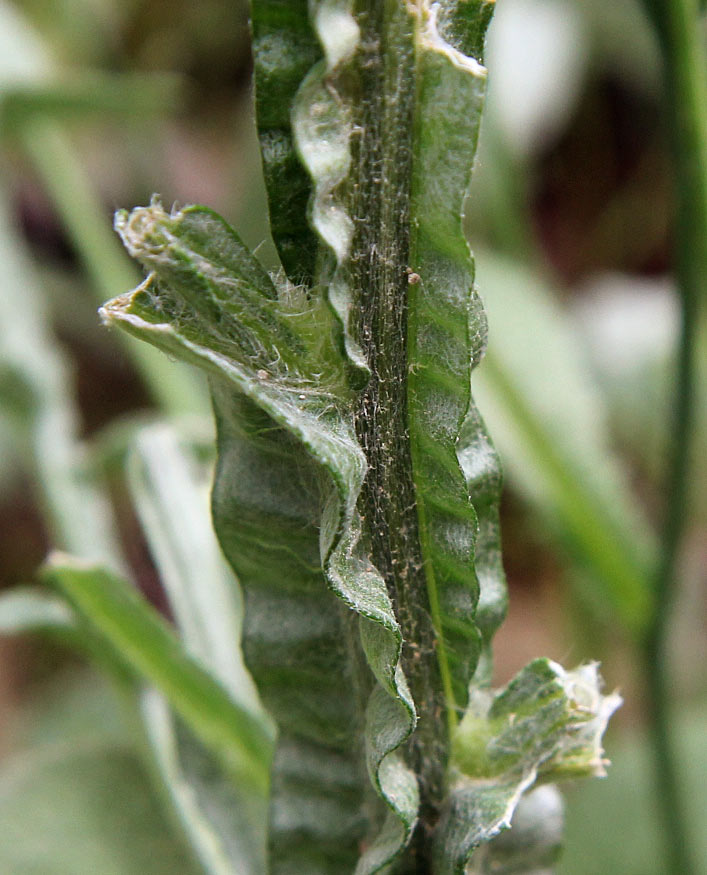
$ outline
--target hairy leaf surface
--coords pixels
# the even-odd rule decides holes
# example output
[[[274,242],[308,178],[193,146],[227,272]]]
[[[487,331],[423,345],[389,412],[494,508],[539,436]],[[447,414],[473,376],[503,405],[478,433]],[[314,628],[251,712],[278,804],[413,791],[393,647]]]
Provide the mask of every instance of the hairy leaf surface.
[[[494,452],[470,395],[471,370],[483,355],[486,341],[486,324],[483,307],[473,287],[474,267],[461,224],[463,200],[468,188],[477,141],[485,88],[485,70],[475,58],[462,52],[469,45],[480,53],[479,30],[482,26],[478,4],[443,4],[427,11],[423,6],[417,49],[418,84],[411,217],[410,266],[408,305],[409,417],[420,532],[426,563],[427,589],[437,633],[437,651],[450,705],[462,708],[466,705],[469,684],[477,662],[482,631],[487,644],[505,610],[505,582],[500,560],[497,518],[500,474]],[[483,614],[476,616],[482,581]],[[478,552],[476,544],[482,522],[483,530]],[[443,41],[446,33],[457,45]],[[469,18],[456,20],[462,10]]]
[[[446,811],[438,831],[436,871],[442,875],[462,875],[473,849],[511,825],[511,819],[523,793],[537,780],[549,781],[585,775],[603,775],[605,763],[602,756],[601,739],[609,718],[622,701],[617,694],[603,695],[596,664],[585,665],[569,673],[548,659],[537,659],[524,668],[506,687],[493,693],[476,689],[455,739],[454,776]]]
[[[199,364],[211,373],[218,428],[219,457],[213,501],[216,528],[223,547],[244,586],[246,607],[245,654],[264,702],[283,728],[274,767],[271,835],[273,872],[297,865],[310,872],[351,871],[367,827],[361,815],[366,781],[361,779],[366,760],[374,782],[397,813],[371,866],[379,866],[404,839],[399,824],[414,822],[417,801],[414,779],[393,752],[412,730],[413,708],[399,665],[400,633],[383,580],[361,551],[356,503],[366,465],[354,434],[351,391],[333,314],[318,299],[310,300],[288,284],[278,289],[225,223],[208,210],[192,208],[171,216],[155,206],[117,219],[129,248],[155,273],[133,295],[110,302],[104,316],[167,350]],[[366,751],[358,749],[368,694]],[[347,607],[360,614],[362,629]]]

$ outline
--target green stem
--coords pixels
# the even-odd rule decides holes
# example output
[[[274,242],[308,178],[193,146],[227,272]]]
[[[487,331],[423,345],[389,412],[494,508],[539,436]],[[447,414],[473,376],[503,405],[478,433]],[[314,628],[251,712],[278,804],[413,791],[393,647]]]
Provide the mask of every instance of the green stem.
[[[401,3],[359,0],[358,19],[362,31],[361,88],[356,124],[363,133],[353,148],[358,182],[351,202],[355,228],[350,275],[359,315],[358,338],[371,370],[370,382],[362,394],[356,428],[370,467],[360,501],[370,536],[373,561],[385,578],[400,624],[404,642],[402,662],[418,712],[418,725],[410,743],[410,757],[420,782],[420,827],[416,836],[424,845],[425,830],[433,827],[443,798],[449,742],[447,707],[435,643],[435,631],[428,602],[428,591],[418,523],[407,411],[407,358],[408,280],[412,125],[415,94],[414,49],[409,13]],[[420,850],[416,864],[421,874],[421,858],[425,850]]]
[[[681,305],[681,329],[677,363],[674,416],[669,467],[668,493],[661,559],[655,578],[655,608],[644,642],[644,670],[649,704],[659,800],[667,844],[668,872],[682,875],[696,872],[686,833],[682,797],[677,776],[669,703],[670,682],[668,674],[668,623],[677,585],[676,565],[686,520],[689,495],[689,458],[694,419],[693,401],[696,365],[696,337],[700,316],[700,304],[706,290],[707,276],[707,58],[699,25],[697,0],[645,0],[659,39],[665,67],[666,99],[677,194],[676,239],[675,247],[676,269]]]
[[[76,152],[58,124],[49,119],[33,116],[21,125],[18,134],[24,149],[33,163],[55,206],[96,293],[97,302],[101,303],[135,287],[140,279],[109,226],[105,212],[92,189]],[[119,339],[140,374],[154,399],[165,412],[175,415],[199,412],[208,415],[206,395],[192,371],[177,366],[161,353],[121,333]]]

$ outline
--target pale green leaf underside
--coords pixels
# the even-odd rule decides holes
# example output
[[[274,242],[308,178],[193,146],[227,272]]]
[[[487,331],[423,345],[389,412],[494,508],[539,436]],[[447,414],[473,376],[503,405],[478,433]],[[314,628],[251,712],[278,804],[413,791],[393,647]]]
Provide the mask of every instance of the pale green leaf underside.
[[[498,836],[480,846],[474,853],[463,875],[553,875],[554,867],[561,855],[564,823],[564,802],[559,790],[553,785],[541,784],[523,796],[513,814],[510,829],[502,831]]]
[[[609,718],[622,702],[617,694],[603,695],[596,664],[585,665],[569,673],[548,659],[538,659],[529,664],[504,688],[494,693],[477,690],[456,735],[454,764],[457,774],[438,833],[438,859],[436,872],[440,875],[462,875],[473,850],[509,826],[522,794],[538,780],[547,781],[587,775],[604,775],[604,765],[601,739]]]

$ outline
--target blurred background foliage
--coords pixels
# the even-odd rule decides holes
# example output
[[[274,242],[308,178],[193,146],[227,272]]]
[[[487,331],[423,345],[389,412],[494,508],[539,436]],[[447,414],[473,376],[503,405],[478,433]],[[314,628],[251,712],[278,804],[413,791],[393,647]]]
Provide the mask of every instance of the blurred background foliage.
[[[638,0],[499,0],[488,47],[489,102],[466,220],[490,325],[489,351],[476,379],[477,401],[502,456],[507,479],[502,512],[511,611],[495,643],[497,681],[503,683],[531,658],[544,654],[570,664],[599,658],[609,687],[619,687],[626,701],[606,738],[611,777],[567,791],[567,850],[559,870],[563,875],[646,874],[663,872],[636,646],[664,500],[664,477],[677,316],[672,268],[674,199],[658,47]],[[205,203],[222,212],[270,267],[274,267],[252,117],[251,70],[246,2],[175,0],[0,0],[0,546],[0,586],[30,582],[51,545],[91,553],[96,519],[71,514],[74,498],[86,514],[84,485],[98,471],[108,480],[121,548],[141,588],[161,607],[165,599],[122,473],[126,444],[137,423],[167,416],[207,454],[210,429],[205,391],[190,373],[105,331],[96,317],[98,303],[135,285],[137,275],[109,229],[114,208],[147,203],[156,190],[166,203]],[[58,643],[22,635],[0,639],[0,823],[0,869],[13,873],[115,873],[188,871],[183,851],[150,788],[143,761],[109,691]],[[707,776],[707,660],[705,382],[700,380],[689,521],[680,561],[680,587],[671,632],[675,726],[693,837],[707,871],[707,831],[702,823]]]

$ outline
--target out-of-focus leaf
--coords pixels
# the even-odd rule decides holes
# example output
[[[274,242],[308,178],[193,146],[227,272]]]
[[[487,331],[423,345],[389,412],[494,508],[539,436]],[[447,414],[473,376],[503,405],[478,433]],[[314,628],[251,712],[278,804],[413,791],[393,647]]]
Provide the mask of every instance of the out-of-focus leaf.
[[[58,744],[31,748],[6,759],[0,768],[0,870],[8,875],[141,875],[147,871],[152,875],[196,875],[196,869],[183,846],[165,821],[138,759],[132,751],[98,739],[89,741],[83,736],[77,743],[68,738]]]
[[[187,649],[211,671],[235,699],[262,721],[264,733],[272,732],[259,705],[252,682],[244,667],[240,648],[242,601],[239,585],[223,559],[210,523],[209,502],[211,467],[198,460],[195,450],[170,427],[160,424],[138,430],[128,460],[128,480],[145,535]],[[171,712],[164,698],[154,689],[141,693],[141,711],[159,771],[193,848],[208,872],[221,875],[249,875],[265,871],[267,804],[265,798],[245,793],[236,786],[215,758]]]
[[[51,631],[70,631],[76,629],[75,617],[65,600],[38,587],[25,586],[12,589],[0,594],[0,635],[11,635],[44,630]]]
[[[176,74],[110,74],[98,69],[92,70],[81,69],[74,72],[65,71],[56,64],[48,48],[21,13],[10,2],[1,2],[0,7],[0,123],[3,132],[20,124],[31,114],[42,114],[56,116],[77,115],[84,116],[89,113],[129,116],[159,115],[176,110],[184,82]]]
[[[123,117],[157,116],[177,110],[183,85],[178,76],[168,74],[154,75],[136,74],[110,75],[100,71],[83,71],[72,75],[61,74],[47,82],[15,85],[0,90],[0,123],[5,131],[11,131],[24,123],[29,116],[40,115],[56,118],[75,117],[85,118],[89,114],[99,114],[103,118],[117,115]]]
[[[671,376],[678,331],[678,301],[674,283],[667,277],[648,278],[617,274],[609,274],[595,277],[583,285],[577,296],[573,312],[587,346],[594,372],[600,383],[617,437],[656,484],[661,482],[669,437]],[[707,517],[707,459],[703,449],[707,442],[707,336],[702,332],[702,345],[697,357],[698,376],[696,382],[695,424],[696,434],[693,442],[691,506],[703,522]]]
[[[491,73],[491,94],[489,102],[489,113],[501,131],[506,145],[521,160],[539,151],[556,137],[566,124],[579,99],[589,60],[589,47],[580,4],[570,4],[557,0],[508,0],[501,4],[490,31],[488,51],[488,62]]]
[[[477,689],[456,735],[454,765],[458,771],[451,788],[448,806],[438,829],[436,872],[442,875],[462,874],[474,848],[510,826],[513,814],[523,794],[539,779],[545,781],[585,775],[605,775],[601,740],[609,718],[622,701],[617,694],[602,695],[596,664],[585,665],[569,673],[548,659],[538,659],[528,665],[503,689],[494,693]]]
[[[0,98],[7,89],[17,85],[25,85],[49,80],[53,67],[49,54],[41,40],[24,18],[13,3],[3,0],[0,4]]]
[[[265,854],[267,838],[267,798],[252,792],[250,786],[232,779],[217,756],[176,716],[163,695],[153,688],[146,688],[140,693],[139,710],[158,773],[164,788],[164,792],[178,819],[195,856],[209,875],[261,875],[266,871]]]
[[[479,259],[477,281],[489,313],[492,341],[484,362],[474,379],[475,390],[510,479],[561,535],[582,565],[591,571],[606,611],[615,610],[626,627],[637,634],[647,618],[650,604],[649,579],[656,548],[653,533],[627,487],[626,476],[610,449],[605,410],[582,352],[582,340],[545,285],[515,263],[484,253]]]
[[[268,784],[268,773],[272,738],[264,733],[262,723],[229,696],[214,678],[185,652],[179,640],[159,616],[138,594],[130,584],[98,566],[93,566],[55,553],[42,572],[43,578],[63,592],[77,612],[99,636],[104,637],[134,671],[162,691],[172,706],[198,738],[219,757],[224,767],[254,793],[265,794]]]
[[[606,873],[639,873],[643,875],[664,875],[660,825],[655,797],[651,744],[643,732],[633,730],[620,737],[614,737],[610,781],[579,784],[569,792],[567,800],[565,849],[558,868],[559,875],[594,875]],[[704,827],[704,796],[707,783],[707,710],[703,705],[699,710],[676,713],[674,731],[689,829],[696,854],[697,871],[707,871],[707,832]]]
[[[244,667],[240,645],[242,617],[242,597],[239,585],[224,560],[212,528],[210,517],[210,494],[212,467],[199,460],[194,449],[168,424],[155,424],[140,429],[135,435],[127,462],[128,482],[141,523],[178,627],[187,649],[213,673],[235,698],[257,710],[257,698],[252,681]]]
[[[4,189],[0,191],[0,323],[0,402],[13,426],[17,448],[28,471],[34,474],[46,509],[49,527],[55,544],[85,557],[108,562],[115,568],[120,568],[120,552],[115,540],[109,505],[97,487],[88,468],[85,449],[78,439],[79,430],[78,417],[73,400],[67,364],[51,335],[40,292],[36,285],[30,260],[14,227]]]
[[[0,871],[12,875],[139,875],[143,873],[196,875],[197,869],[178,835],[164,817],[136,751],[132,750],[129,729],[112,689],[92,673],[84,670],[53,677],[52,682],[35,689],[31,698],[10,715],[4,738],[11,751],[0,762]]]
[[[94,286],[97,298],[102,301],[137,281],[132,269],[106,224],[103,209],[91,188],[80,160],[51,114],[70,111],[74,113],[98,110],[114,112],[161,112],[173,105],[178,81],[174,76],[135,77],[77,74],[65,76],[65,86],[60,83],[62,77],[44,45],[29,25],[8,2],[0,4],[0,119],[5,127],[10,124],[42,178]],[[200,383],[185,369],[170,367],[145,346],[128,342],[127,349],[156,399],[171,413],[205,412],[205,394]],[[10,254],[10,270],[5,273],[8,296],[19,277],[31,276],[28,257]],[[0,225],[9,250],[22,248],[11,228],[10,210],[4,202],[0,207]],[[59,537],[54,542],[80,555],[94,556]],[[42,313],[35,293],[23,309],[31,307],[36,314]],[[45,488],[51,488],[51,478],[45,478]],[[64,486],[57,486],[56,494],[59,499]]]

